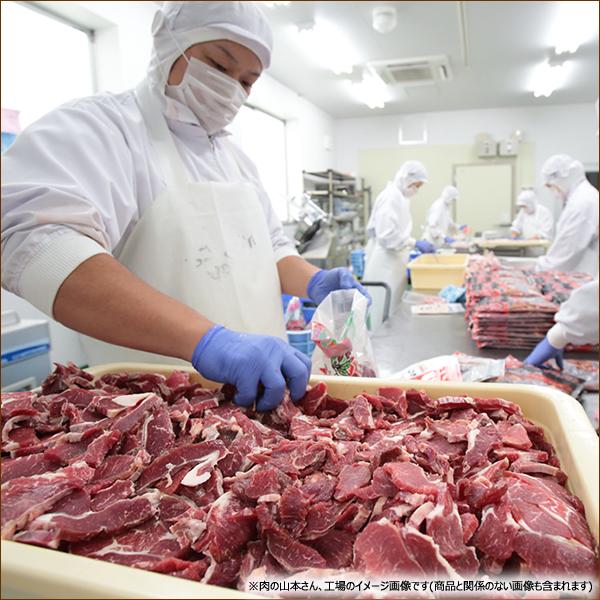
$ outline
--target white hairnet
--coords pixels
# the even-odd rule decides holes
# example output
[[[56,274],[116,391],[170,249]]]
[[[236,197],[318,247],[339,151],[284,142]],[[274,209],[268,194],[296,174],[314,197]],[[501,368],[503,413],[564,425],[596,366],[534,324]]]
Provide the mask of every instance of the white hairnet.
[[[394,181],[395,185],[403,192],[412,184],[418,182],[427,183],[427,173],[424,165],[418,161],[407,161],[402,166],[396,175]]]
[[[185,50],[198,43],[224,39],[241,44],[256,54],[265,70],[269,66],[273,42],[272,31],[266,19],[254,2],[233,1],[221,2],[197,2],[174,1],[164,2],[155,15],[152,26],[153,47],[149,70],[150,82],[162,90],[166,84],[169,72],[174,62]]]
[[[517,202],[516,203],[517,207],[523,206],[528,208],[531,210],[535,209],[537,202],[536,194],[533,190],[525,189],[526,190],[521,190],[517,198]]]
[[[585,179],[585,170],[582,163],[574,159],[567,155],[562,154],[550,157],[544,164],[542,168],[542,173],[543,181],[545,185],[551,184],[557,186],[567,196],[579,183]]]
[[[450,204],[451,201],[457,199],[459,195],[458,189],[454,186],[448,185],[443,190],[441,196],[443,200],[446,204]]]

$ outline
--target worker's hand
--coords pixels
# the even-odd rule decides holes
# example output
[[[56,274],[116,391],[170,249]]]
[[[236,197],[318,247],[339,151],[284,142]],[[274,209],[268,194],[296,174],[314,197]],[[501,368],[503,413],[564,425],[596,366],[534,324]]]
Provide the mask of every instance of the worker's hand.
[[[307,356],[296,350],[279,338],[265,335],[245,334],[229,330],[217,324],[205,334],[195,348],[192,358],[192,364],[201,375],[208,379],[218,382],[233,384],[237,390],[234,402],[241,406],[251,406],[256,402],[256,410],[265,411],[275,409],[283,400],[287,384],[292,400],[298,401],[305,393],[311,371],[311,361]],[[264,385],[264,392],[259,399],[259,384]]]
[[[525,360],[525,364],[529,364],[538,367],[540,367],[549,360],[554,359],[561,370],[563,369],[563,358],[564,350],[555,347],[551,345],[546,336],[534,349]]]
[[[455,242],[455,238],[449,236],[445,236],[444,239],[444,243],[449,244],[451,244]]]
[[[519,232],[512,230],[511,231],[511,236],[514,240],[515,239],[519,238]]]
[[[418,240],[415,244],[416,248],[423,253],[434,253],[435,249],[434,245],[430,242],[426,240]]]
[[[319,304],[333,291],[348,289],[357,289],[367,300],[370,307],[372,301],[371,296],[361,284],[356,279],[348,269],[340,267],[328,270],[321,270],[315,273],[309,281],[307,290],[308,296],[314,303]]]
[[[459,231],[463,232],[463,233],[467,234],[471,231],[470,230],[467,224],[459,226]]]

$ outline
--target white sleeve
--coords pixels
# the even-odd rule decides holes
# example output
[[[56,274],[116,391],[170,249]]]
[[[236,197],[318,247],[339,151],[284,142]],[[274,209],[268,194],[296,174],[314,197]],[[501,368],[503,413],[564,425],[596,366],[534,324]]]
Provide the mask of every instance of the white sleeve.
[[[580,202],[579,199],[573,198],[574,202],[568,201],[564,210],[560,217],[557,225],[556,236],[546,255],[540,257],[536,266],[537,271],[556,269],[568,272],[575,268],[596,233],[597,223],[597,213],[594,214],[592,202]]]
[[[260,178],[257,168],[250,158],[231,140],[227,140],[240,166],[256,190],[258,196],[266,218],[276,262],[288,256],[299,256],[294,244],[284,233],[283,228]]]
[[[543,237],[544,239],[551,240],[552,238],[554,224],[554,220],[552,214],[549,209],[544,208],[545,210],[540,211],[539,216],[538,226],[539,230],[539,235]]]
[[[54,110],[21,133],[11,148],[3,155],[2,206],[2,285],[51,316],[55,296],[63,281],[84,261],[97,254],[110,252],[119,241],[127,225],[137,209],[131,156],[123,135],[108,116],[107,109],[90,99],[72,103]]]
[[[553,347],[561,348],[569,343],[576,344],[598,344],[599,339],[598,278],[574,291],[568,300],[562,304],[555,316],[556,323],[548,333],[548,340]]]
[[[515,232],[520,235],[522,233],[523,229],[523,223],[522,223],[524,216],[524,212],[520,209],[511,226],[511,230]]]

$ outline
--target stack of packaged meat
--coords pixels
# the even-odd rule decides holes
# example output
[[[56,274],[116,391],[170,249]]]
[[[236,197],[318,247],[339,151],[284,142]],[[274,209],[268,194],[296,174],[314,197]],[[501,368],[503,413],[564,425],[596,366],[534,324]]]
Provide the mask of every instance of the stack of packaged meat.
[[[537,273],[512,267],[503,266],[494,255],[472,257],[469,261],[465,275],[466,297],[466,317],[471,335],[479,348],[489,347],[493,348],[524,349],[533,348],[554,324],[554,316],[562,302],[568,299],[571,292],[592,279],[589,275],[580,273],[569,274],[556,271]]]
[[[375,579],[397,575],[435,579],[468,578],[512,573],[525,577],[593,577],[597,568],[597,547],[587,524],[582,503],[564,487],[567,478],[541,428],[523,417],[519,406],[499,398],[442,397],[436,400],[421,392],[382,387],[377,394],[361,393],[349,402],[329,395],[323,382],[314,386],[296,406],[287,398],[274,412],[258,414],[230,403],[230,390],[212,391],[190,382],[187,374],[176,372],[167,378],[156,374],[110,374],[97,379],[71,365],[57,367],[40,392],[2,394],[2,538],[212,584],[248,589],[248,581],[305,575],[308,579],[332,572]]]

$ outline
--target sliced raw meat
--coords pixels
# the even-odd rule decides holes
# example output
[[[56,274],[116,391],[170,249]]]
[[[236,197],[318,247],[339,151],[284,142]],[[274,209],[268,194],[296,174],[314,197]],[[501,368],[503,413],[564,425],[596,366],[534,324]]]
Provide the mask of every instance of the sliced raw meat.
[[[369,524],[357,537],[354,547],[354,567],[372,576],[382,576],[407,574],[419,576],[423,576],[425,572],[407,549],[407,545],[399,529],[385,518],[377,522]]]
[[[334,498],[339,501],[344,501],[354,496],[357,490],[369,484],[371,477],[371,470],[368,463],[357,462],[351,465],[347,465],[342,468],[334,494]]]
[[[1,492],[2,508],[1,515],[3,539],[11,539],[15,531],[22,528],[28,523],[52,507],[55,503],[74,489],[82,488],[94,476],[94,470],[84,463],[77,463],[58,471],[30,477],[15,478],[2,485]]]
[[[30,523],[30,529],[58,530],[59,539],[70,542],[78,542],[87,540],[100,535],[113,535],[146,521],[156,513],[159,499],[158,492],[152,492],[130,499],[119,500],[99,511],[89,511],[73,516],[65,513],[53,512],[42,515]]]
[[[137,481],[137,485],[138,489],[142,489],[164,478],[170,478],[175,468],[187,466],[191,467],[196,463],[200,462],[208,456],[216,453],[219,459],[224,457],[227,451],[223,443],[219,440],[214,440],[172,449],[155,460],[142,471]]]
[[[395,486],[400,490],[404,490],[409,492],[429,494],[437,495],[438,485],[427,478],[422,468],[412,463],[406,462],[395,462],[393,463],[388,463],[383,467],[384,471],[388,473]]]
[[[328,568],[335,569],[342,569],[351,565],[353,558],[354,541],[356,536],[350,532],[339,530],[331,530],[322,537],[314,540],[311,544],[325,560]]]
[[[53,461],[46,459],[43,454],[33,454],[13,459],[2,459],[1,478],[2,484],[12,479],[19,477],[28,477],[57,470],[61,466]]]

